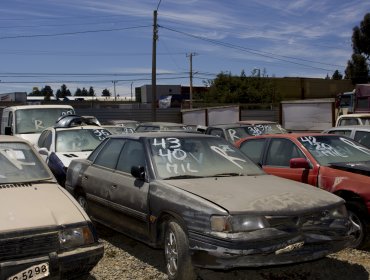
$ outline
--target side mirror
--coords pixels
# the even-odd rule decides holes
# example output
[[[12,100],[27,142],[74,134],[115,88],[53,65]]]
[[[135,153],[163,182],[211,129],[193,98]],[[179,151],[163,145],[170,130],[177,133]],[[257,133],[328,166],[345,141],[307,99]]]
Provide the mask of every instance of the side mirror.
[[[5,129],[4,133],[6,134],[4,135],[13,135],[12,131],[12,127],[10,126],[6,126]]]
[[[306,160],[308,159],[302,158],[294,158],[290,159],[290,168],[299,168],[310,169],[310,166],[308,161]]]
[[[131,171],[131,175],[136,178],[142,180],[146,179],[145,178],[145,168],[142,166],[132,166]]]
[[[44,147],[43,147],[38,150],[38,151],[40,155],[48,156],[49,155],[49,151]]]

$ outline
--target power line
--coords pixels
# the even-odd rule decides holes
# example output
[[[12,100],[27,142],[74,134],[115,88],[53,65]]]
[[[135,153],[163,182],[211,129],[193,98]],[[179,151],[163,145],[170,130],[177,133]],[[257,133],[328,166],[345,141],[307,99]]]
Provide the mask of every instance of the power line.
[[[44,37],[60,36],[69,35],[81,34],[92,33],[106,32],[119,31],[125,30],[142,28],[151,27],[151,25],[145,25],[141,26],[137,26],[121,28],[111,29],[92,30],[84,31],[69,32],[50,34],[41,34],[27,35],[7,36],[0,37],[0,39],[10,39],[25,38]]]
[[[321,62],[313,61],[306,60],[298,58],[284,56],[278,55],[271,53],[260,51],[245,47],[219,41],[200,36],[195,35],[163,26],[158,26],[160,27],[167,30],[181,34],[186,36],[195,38],[201,40],[206,41],[210,43],[226,47],[253,54],[260,56],[269,58],[277,60],[310,68],[322,70],[332,72],[333,70],[305,64],[292,61],[276,57],[276,56],[285,57],[296,60],[298,60],[315,63],[319,64],[323,64],[328,65],[326,64]],[[337,66],[339,65],[331,65],[333,66]],[[338,66],[340,67],[344,67],[345,66]]]

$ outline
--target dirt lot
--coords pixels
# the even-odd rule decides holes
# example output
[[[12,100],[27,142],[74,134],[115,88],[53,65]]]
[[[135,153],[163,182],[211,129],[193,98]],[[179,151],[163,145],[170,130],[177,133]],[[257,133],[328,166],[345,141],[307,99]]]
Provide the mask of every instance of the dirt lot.
[[[299,279],[306,280],[310,279],[341,280],[366,280],[370,279],[370,250],[363,251],[348,249],[320,260],[302,264],[259,269],[240,269],[228,271],[215,271],[203,269],[198,270],[199,280],[273,280]],[[164,269],[163,251],[155,249],[99,225],[98,229],[101,239],[105,247],[105,254],[103,258],[90,274],[88,280],[134,279],[167,279]]]

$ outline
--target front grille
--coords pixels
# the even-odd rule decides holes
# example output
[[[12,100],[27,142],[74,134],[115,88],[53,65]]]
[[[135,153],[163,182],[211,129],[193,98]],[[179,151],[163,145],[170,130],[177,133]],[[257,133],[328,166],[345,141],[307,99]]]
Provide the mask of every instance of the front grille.
[[[2,238],[0,240],[0,261],[7,260],[15,260],[20,258],[38,255],[48,254],[49,253],[58,251],[59,243],[58,232],[54,231],[53,232],[43,233],[38,233],[14,237]]]
[[[8,184],[2,184],[0,185],[0,189],[15,188],[28,187],[32,187],[32,184],[30,183],[10,183]]]

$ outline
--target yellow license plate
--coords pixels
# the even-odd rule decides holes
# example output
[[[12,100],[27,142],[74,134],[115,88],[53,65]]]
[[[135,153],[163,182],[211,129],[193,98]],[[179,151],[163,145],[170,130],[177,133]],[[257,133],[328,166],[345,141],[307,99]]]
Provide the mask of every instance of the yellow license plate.
[[[41,279],[48,276],[49,274],[49,267],[48,263],[42,263],[30,267],[12,276],[7,278],[7,280],[34,280]]]

